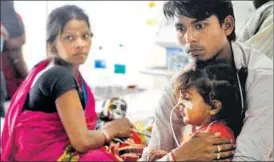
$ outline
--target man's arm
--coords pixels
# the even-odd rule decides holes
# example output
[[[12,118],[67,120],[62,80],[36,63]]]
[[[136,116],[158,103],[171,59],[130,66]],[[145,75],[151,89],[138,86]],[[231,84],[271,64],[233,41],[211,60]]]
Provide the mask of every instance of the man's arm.
[[[175,101],[172,94],[172,83],[170,83],[170,84],[166,86],[164,90],[161,98],[158,105],[155,110],[155,122],[152,129],[152,136],[148,146],[147,147],[143,152],[142,156],[142,160],[147,161],[148,159],[149,152],[154,149],[160,149],[168,152],[175,148],[176,148],[175,142],[172,134],[169,119],[170,113],[172,109],[175,105]],[[181,128],[183,127],[183,123],[181,119],[180,121],[177,116],[173,114],[173,128],[178,139],[179,142],[181,138]]]
[[[236,145],[236,149],[233,161],[273,161],[273,98],[273,70],[270,66],[268,70],[267,67],[263,69],[250,69],[248,72],[248,76],[246,89],[247,93],[247,103],[248,107],[246,112],[246,116],[242,130],[240,134],[237,139]],[[268,60],[264,60],[264,64],[270,64],[272,68],[273,64]]]
[[[22,49],[23,48],[17,48],[19,49],[15,49],[9,52],[9,58],[11,58],[13,62],[15,68],[22,78],[26,78],[28,74],[28,71],[26,63],[23,56]]]
[[[18,71],[22,78],[24,78],[28,75],[28,71],[26,63],[23,57],[22,51],[22,47],[25,43],[26,40],[24,30],[24,25],[22,20],[20,17],[20,15],[17,15],[17,21],[19,21],[19,25],[18,30],[20,29],[21,33],[22,32],[20,36],[15,37],[11,38],[5,40],[5,47],[9,52],[9,56],[12,60],[17,71]]]
[[[246,44],[264,53],[271,59],[273,59],[273,1],[272,3],[271,1],[266,4],[257,10],[255,12],[246,23],[242,29],[239,33],[238,37],[238,41],[244,42]]]
[[[264,53],[271,59],[273,59],[273,18],[273,14],[270,18],[269,16],[267,20],[265,20],[266,25],[260,29],[257,33],[244,42],[245,43],[250,46]],[[271,22],[270,21],[272,22],[267,24],[267,22]]]

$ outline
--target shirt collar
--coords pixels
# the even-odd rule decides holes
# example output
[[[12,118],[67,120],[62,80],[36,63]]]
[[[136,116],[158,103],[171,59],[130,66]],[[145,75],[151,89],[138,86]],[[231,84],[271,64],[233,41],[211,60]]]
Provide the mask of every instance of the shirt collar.
[[[244,60],[245,55],[243,50],[238,43],[239,42],[231,42],[231,46],[233,54],[234,61],[236,69],[239,70],[243,67],[247,66],[245,64],[245,58]]]

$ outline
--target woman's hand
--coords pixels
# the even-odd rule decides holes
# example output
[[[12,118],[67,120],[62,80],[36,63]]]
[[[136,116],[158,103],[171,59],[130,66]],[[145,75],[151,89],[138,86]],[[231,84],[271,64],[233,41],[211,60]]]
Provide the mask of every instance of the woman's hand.
[[[153,150],[149,153],[148,160],[149,161],[153,162],[154,161],[163,157],[169,153],[163,150],[157,149],[155,149]]]
[[[205,133],[201,132],[197,132],[193,135],[192,135],[190,139],[182,143],[178,148],[174,149],[174,154],[176,161],[201,161],[208,160],[206,161],[221,160],[229,160],[234,154],[235,147],[231,140],[226,138],[220,137],[219,138],[219,134]]]
[[[130,137],[132,136],[133,128],[133,124],[126,118],[120,118],[122,119],[117,119],[112,121],[105,124],[102,129],[106,132],[107,132],[111,140],[112,139],[115,137]]]

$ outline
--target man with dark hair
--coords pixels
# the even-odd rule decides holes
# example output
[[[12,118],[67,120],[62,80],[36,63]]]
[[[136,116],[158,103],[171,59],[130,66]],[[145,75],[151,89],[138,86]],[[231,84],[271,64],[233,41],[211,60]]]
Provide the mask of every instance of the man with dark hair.
[[[254,13],[250,16],[248,20],[244,25],[240,31],[237,40],[243,42],[247,45],[252,47],[264,53],[271,59],[273,59],[273,1],[271,0],[253,0],[254,5],[256,9]]]
[[[273,160],[273,65],[272,61],[260,52],[235,41],[236,36],[235,31],[235,19],[231,0],[184,0],[182,1],[170,1],[164,4],[164,13],[166,17],[174,19],[179,42],[182,46],[192,58],[194,65],[202,64],[206,65],[215,60],[224,60],[229,64],[235,68],[235,73],[237,74],[239,87],[246,84],[242,90],[242,105],[246,102],[248,107],[242,106],[242,111],[245,115],[244,124],[241,132],[237,139],[235,154],[233,150],[234,146],[227,139],[206,133],[197,133],[193,135],[187,140],[182,143],[184,129],[186,128],[181,117],[174,110],[176,102],[172,93],[174,86],[174,79],[178,76],[176,75],[166,87],[159,103],[155,110],[155,122],[152,131],[152,137],[148,146],[144,151],[142,159],[152,161],[162,158],[161,160],[190,161],[217,160],[227,160],[234,154],[233,161],[266,161]],[[240,73],[241,69],[247,69],[248,76],[243,79]],[[175,144],[178,139],[181,144],[178,146]],[[156,149],[162,150],[157,153]],[[246,101],[244,95],[246,92]],[[171,114],[172,120],[169,118]]]

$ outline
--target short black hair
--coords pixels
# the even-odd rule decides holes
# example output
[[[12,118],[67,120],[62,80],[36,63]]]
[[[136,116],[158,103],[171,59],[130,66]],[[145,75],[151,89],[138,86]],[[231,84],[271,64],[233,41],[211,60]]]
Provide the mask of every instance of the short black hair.
[[[222,24],[225,18],[229,15],[230,15],[235,19],[233,8],[233,6],[231,0],[187,0],[175,1],[171,0],[164,4],[164,5],[163,9],[165,17],[168,19],[184,15],[184,16],[192,18],[194,18],[200,21],[205,19],[213,15],[217,16],[218,20],[219,20],[220,24]],[[235,28],[234,26],[233,32],[228,36],[227,37],[229,41],[234,41],[236,38]]]
[[[215,61],[217,62],[208,65],[201,68],[196,66],[186,71],[177,77],[175,81],[174,95],[177,100],[181,91],[183,92],[192,87],[195,87],[204,100],[205,103],[214,107],[213,100],[219,100],[222,106],[220,110],[214,117],[215,120],[222,121],[228,125],[233,131],[236,138],[241,130],[243,123],[244,114],[242,106],[242,102],[237,78],[236,73],[232,67],[228,64],[221,61]]]

